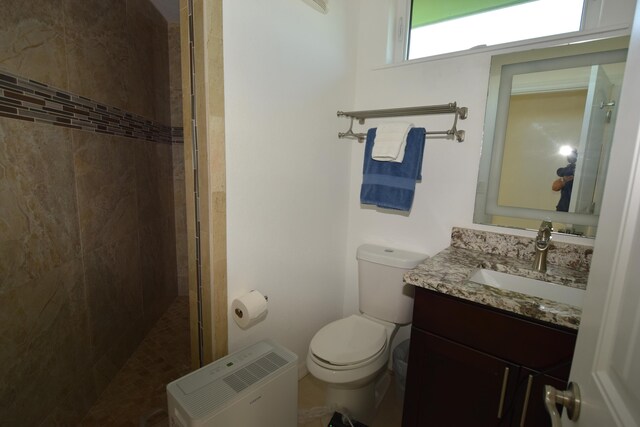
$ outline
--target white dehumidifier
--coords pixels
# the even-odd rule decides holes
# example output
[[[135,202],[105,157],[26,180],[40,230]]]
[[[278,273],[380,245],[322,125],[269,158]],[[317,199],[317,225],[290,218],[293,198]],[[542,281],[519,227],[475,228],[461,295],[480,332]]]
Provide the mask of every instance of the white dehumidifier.
[[[297,355],[270,340],[264,340],[211,363],[167,385],[168,407],[170,427],[297,427],[298,368],[297,370]]]

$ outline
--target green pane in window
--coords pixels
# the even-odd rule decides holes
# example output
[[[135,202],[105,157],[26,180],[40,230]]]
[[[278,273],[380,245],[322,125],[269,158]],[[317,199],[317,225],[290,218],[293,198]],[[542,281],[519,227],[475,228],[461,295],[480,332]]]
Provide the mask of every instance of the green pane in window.
[[[535,0],[412,0],[412,14],[411,29],[426,25],[470,15],[476,14],[490,10],[511,6],[518,4],[529,2]]]

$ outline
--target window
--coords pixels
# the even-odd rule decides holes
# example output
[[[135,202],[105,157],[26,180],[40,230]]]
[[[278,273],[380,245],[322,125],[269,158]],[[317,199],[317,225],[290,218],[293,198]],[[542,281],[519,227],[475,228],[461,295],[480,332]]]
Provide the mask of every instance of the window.
[[[577,31],[581,29],[584,0],[412,0],[411,5],[411,21],[407,59],[413,59],[469,49],[481,46],[487,46]]]

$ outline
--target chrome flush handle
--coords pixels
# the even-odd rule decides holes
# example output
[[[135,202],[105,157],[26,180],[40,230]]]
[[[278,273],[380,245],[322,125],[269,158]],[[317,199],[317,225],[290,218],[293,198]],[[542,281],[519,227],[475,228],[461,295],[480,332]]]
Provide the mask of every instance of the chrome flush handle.
[[[550,416],[552,424],[552,427],[561,427],[562,425],[560,414],[556,408],[556,404],[560,404],[566,408],[569,419],[575,421],[579,419],[581,401],[580,390],[577,384],[570,382],[567,391],[560,391],[549,385],[545,385],[544,396],[545,407]]]

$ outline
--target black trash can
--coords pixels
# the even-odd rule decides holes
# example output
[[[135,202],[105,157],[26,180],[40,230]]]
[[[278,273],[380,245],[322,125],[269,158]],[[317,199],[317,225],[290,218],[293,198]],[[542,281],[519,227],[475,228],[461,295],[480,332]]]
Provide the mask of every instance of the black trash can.
[[[409,354],[410,339],[407,339],[399,344],[393,351],[393,368],[396,386],[397,397],[401,400],[403,400],[407,373],[407,369]]]

